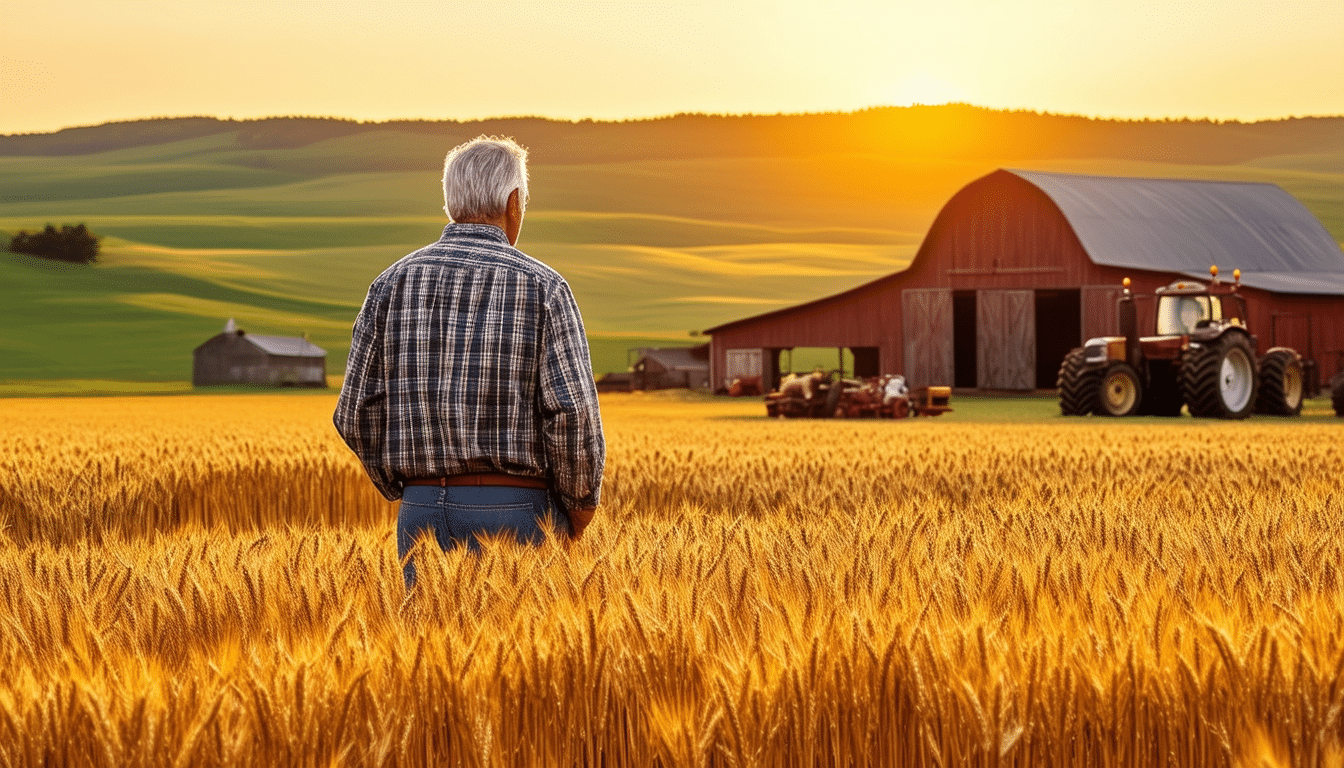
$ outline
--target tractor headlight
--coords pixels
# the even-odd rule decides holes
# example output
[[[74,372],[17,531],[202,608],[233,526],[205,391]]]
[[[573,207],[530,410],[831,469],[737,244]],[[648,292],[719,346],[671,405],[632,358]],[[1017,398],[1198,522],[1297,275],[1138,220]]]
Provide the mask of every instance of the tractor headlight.
[[[1084,362],[1088,364],[1099,364],[1104,363],[1108,359],[1107,352],[1107,342],[1103,339],[1094,339],[1088,341],[1084,347]]]

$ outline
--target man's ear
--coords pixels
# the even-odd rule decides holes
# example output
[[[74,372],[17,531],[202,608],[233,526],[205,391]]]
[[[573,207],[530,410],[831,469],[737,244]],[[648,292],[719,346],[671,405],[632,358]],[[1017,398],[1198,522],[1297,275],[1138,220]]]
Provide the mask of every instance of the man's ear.
[[[506,203],[505,222],[505,232],[511,245],[516,245],[521,229],[523,214],[520,189],[515,188],[510,194]]]

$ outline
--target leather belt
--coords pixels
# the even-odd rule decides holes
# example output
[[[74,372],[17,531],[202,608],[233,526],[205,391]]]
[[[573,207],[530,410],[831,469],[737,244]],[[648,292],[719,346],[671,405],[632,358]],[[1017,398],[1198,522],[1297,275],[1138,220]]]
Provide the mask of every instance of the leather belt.
[[[444,477],[408,479],[404,481],[404,486],[498,486],[541,489],[549,489],[548,483],[541,478],[529,477],[499,473],[471,473]]]

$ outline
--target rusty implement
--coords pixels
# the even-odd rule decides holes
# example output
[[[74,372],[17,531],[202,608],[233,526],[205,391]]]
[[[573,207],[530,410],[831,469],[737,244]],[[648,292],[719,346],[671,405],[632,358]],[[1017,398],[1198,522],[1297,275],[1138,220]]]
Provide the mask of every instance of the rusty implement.
[[[768,415],[772,417],[790,418],[827,417],[827,406],[834,384],[831,374],[820,371],[804,375],[788,373],[781,382],[779,389],[766,395],[765,400]]]
[[[923,386],[912,391],[909,398],[911,411],[917,415],[926,416],[937,416],[953,410],[950,406],[951,386]]]
[[[734,379],[731,383],[727,394],[732,397],[757,396],[762,395],[761,376],[743,376]]]
[[[899,419],[917,415],[937,415],[949,410],[950,387],[921,387],[922,399],[917,400],[909,390],[903,376],[894,375],[860,378],[843,378],[837,370],[829,373],[818,371],[807,375],[789,374],[781,383],[780,389],[765,396],[767,414],[772,417],[791,418],[886,418]]]

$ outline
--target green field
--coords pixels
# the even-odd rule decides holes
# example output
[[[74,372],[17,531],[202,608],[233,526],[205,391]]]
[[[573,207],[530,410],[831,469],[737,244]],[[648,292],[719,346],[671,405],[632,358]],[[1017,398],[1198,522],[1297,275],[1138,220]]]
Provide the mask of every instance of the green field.
[[[437,238],[444,223],[439,186],[441,157],[450,146],[479,132],[509,133],[531,148],[532,198],[519,246],[566,275],[584,312],[597,371],[623,370],[629,347],[696,343],[688,332],[846,289],[906,266],[940,206],[962,185],[1001,166],[1095,173],[1272,181],[1288,189],[1344,241],[1344,119],[1243,124],[1114,122],[948,107],[837,115],[727,118],[686,117],[627,123],[569,123],[529,119],[473,124],[361,124],[338,121],[144,121],[37,136],[0,137],[0,233],[82,221],[106,240],[98,265],[74,268],[0,251],[0,394],[62,389],[51,381],[178,382],[190,379],[191,351],[233,317],[248,331],[308,337],[329,351],[329,373],[343,370],[350,324],[370,281],[398,257]]]

